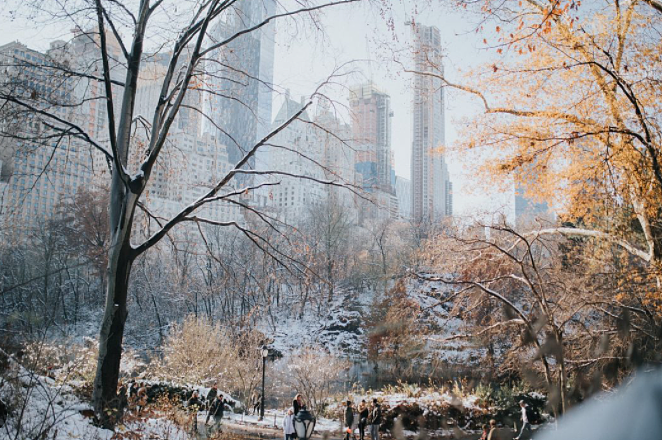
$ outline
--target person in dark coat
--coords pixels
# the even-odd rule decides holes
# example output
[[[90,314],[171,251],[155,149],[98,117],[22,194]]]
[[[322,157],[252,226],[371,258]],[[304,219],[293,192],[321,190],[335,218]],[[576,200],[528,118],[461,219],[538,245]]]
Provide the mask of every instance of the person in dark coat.
[[[359,415],[359,421],[358,425],[360,440],[365,440],[365,428],[366,428],[370,410],[369,409],[365,400],[362,400],[358,407]]]
[[[206,398],[207,410],[207,414],[205,422],[205,426],[207,424],[211,416],[211,406],[216,398],[218,394],[218,390],[217,383],[214,383],[213,385],[207,394]]]
[[[292,406],[295,417],[301,409],[306,409],[306,406],[303,400],[303,398],[301,394],[297,394],[294,399],[293,402]]]
[[[262,399],[261,395],[257,393],[254,393],[252,397],[252,414],[255,415],[259,413],[261,405]]]
[[[369,416],[370,432],[372,440],[379,440],[379,429],[382,422],[382,411],[377,399],[375,398],[373,401]]]
[[[188,411],[192,416],[192,430],[197,433],[197,416],[198,412],[202,405],[199,395],[197,391],[193,391],[191,396],[187,402],[187,407]]]
[[[224,413],[224,408],[226,403],[228,403],[224,398],[223,394],[219,393],[210,408],[210,413],[214,418],[214,422],[213,429],[220,431],[220,427]]]
[[[346,408],[344,414],[345,438],[345,440],[349,440],[353,435],[353,424],[354,420],[353,405],[351,400],[346,401]]]

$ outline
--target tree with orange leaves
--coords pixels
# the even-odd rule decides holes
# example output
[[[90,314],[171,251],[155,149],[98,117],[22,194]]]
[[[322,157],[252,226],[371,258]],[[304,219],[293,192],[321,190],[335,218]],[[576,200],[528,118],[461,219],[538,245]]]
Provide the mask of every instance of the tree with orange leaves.
[[[662,265],[662,230],[660,206],[662,199],[662,161],[660,120],[662,91],[660,87],[662,4],[656,0],[622,2],[617,0],[606,0],[597,4],[574,0],[533,0],[496,2],[485,0],[475,12],[483,17],[483,30],[493,24],[498,40],[491,48],[495,50],[497,59],[471,72],[463,85],[448,81],[441,68],[416,74],[442,77],[444,86],[465,92],[482,103],[483,111],[466,125],[466,134],[454,149],[459,152],[479,149],[488,150],[490,159],[481,170],[494,178],[512,177],[530,196],[560,205],[562,216],[576,227],[544,230],[538,234],[557,233],[589,236],[608,241],[624,249],[643,264],[657,271]],[[477,7],[474,2],[459,1],[469,9]]]

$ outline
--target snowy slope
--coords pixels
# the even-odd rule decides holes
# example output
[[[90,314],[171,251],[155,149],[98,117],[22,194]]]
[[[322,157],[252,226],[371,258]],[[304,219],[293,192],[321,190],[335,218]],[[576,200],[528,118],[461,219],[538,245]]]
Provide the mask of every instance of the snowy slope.
[[[275,325],[264,326],[263,331],[274,339],[272,347],[284,354],[295,352],[298,348],[308,346],[320,346],[326,349],[332,354],[353,359],[361,359],[365,357],[365,347],[367,339],[365,326],[373,296],[372,292],[355,293],[350,291],[342,291],[336,294],[333,301],[327,304],[320,315],[313,310],[306,309],[304,316],[300,319],[287,311],[276,316]]]

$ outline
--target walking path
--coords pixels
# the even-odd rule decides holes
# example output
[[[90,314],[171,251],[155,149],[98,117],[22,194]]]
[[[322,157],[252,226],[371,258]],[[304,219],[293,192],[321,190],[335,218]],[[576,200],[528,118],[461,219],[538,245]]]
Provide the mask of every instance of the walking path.
[[[265,412],[265,417],[261,422],[257,416],[253,416],[230,413],[228,418],[223,418],[221,429],[225,432],[239,435],[248,440],[283,440],[283,435],[281,426],[284,412],[280,411],[269,410]],[[339,440],[343,438],[344,434],[341,429],[339,421],[329,419],[321,418],[316,425],[315,433],[312,438],[314,440]],[[207,438],[207,431],[212,425],[211,420],[209,426],[204,426],[206,413],[200,412],[198,416],[198,439],[202,440]],[[479,435],[475,434],[469,434],[462,437],[442,437],[457,440],[473,440],[478,439]],[[393,439],[388,435],[383,436],[389,440]],[[503,439],[506,440],[513,437],[504,436]]]

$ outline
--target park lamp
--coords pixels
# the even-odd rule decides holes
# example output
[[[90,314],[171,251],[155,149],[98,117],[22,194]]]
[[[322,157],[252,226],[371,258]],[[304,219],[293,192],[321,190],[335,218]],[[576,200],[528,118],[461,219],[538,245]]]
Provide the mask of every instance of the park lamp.
[[[298,413],[294,418],[294,425],[297,436],[299,440],[306,440],[310,439],[313,433],[316,422],[316,418],[309,412],[305,409],[301,409]]]
[[[263,348],[261,353],[263,358],[267,358],[269,354],[269,350],[265,347]]]

